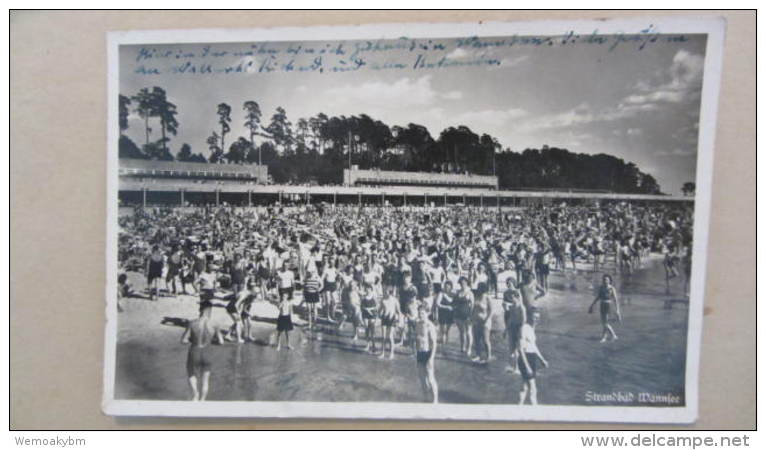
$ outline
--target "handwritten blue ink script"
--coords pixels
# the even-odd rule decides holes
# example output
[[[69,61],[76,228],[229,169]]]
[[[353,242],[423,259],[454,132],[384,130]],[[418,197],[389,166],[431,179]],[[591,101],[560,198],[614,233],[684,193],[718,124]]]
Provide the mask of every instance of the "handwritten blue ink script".
[[[471,37],[444,39],[415,39],[403,37],[397,39],[323,42],[282,42],[215,44],[143,45],[138,48],[132,69],[135,74],[148,76],[159,75],[222,75],[304,72],[323,74],[354,72],[365,70],[380,71],[412,70],[427,71],[461,67],[500,67],[510,62],[496,54],[497,50],[519,48],[542,50],[578,46],[602,47],[607,54],[620,47],[627,47],[639,52],[652,45],[683,43],[689,39],[686,35],[660,33],[653,24],[636,33],[600,34],[598,29],[584,35],[570,30],[558,36],[543,36]]]

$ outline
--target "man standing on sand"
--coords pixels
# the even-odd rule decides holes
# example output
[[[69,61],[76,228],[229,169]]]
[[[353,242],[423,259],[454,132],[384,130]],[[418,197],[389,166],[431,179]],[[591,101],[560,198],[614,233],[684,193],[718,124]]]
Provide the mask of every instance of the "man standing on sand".
[[[437,348],[437,331],[435,326],[429,319],[429,309],[425,304],[421,304],[418,311],[418,318],[415,324],[416,357],[418,370],[418,375],[427,400],[430,394],[433,404],[438,403],[438,385],[435,377],[434,368],[434,362]]]
[[[181,338],[183,344],[191,343],[188,353],[186,366],[189,384],[193,394],[192,401],[202,401],[206,400],[209,388],[209,380],[211,373],[211,361],[209,357],[209,347],[214,341],[214,336],[218,343],[222,343],[223,339],[220,330],[211,324],[211,316],[213,305],[211,301],[203,301],[200,306],[200,317],[190,322]],[[201,380],[201,385],[198,390],[198,380]]]

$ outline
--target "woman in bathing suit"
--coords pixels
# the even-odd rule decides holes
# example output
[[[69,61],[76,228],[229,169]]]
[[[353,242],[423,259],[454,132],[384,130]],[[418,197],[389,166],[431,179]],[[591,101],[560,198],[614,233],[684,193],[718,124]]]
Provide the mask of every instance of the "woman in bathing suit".
[[[471,356],[472,340],[472,332],[471,313],[473,309],[474,295],[468,283],[467,278],[461,276],[460,283],[460,290],[456,295],[453,304],[453,314],[454,320],[458,327],[460,335],[461,351],[469,357]]]
[[[437,298],[435,304],[439,311],[437,316],[440,327],[439,342],[445,344],[448,342],[449,331],[454,323],[453,299],[454,295],[452,281],[445,281],[443,290],[437,294]]]
[[[621,322],[622,318],[617,294],[611,275],[605,274],[602,278],[602,285],[600,286],[596,297],[590,306],[588,312],[592,314],[595,303],[599,303],[600,314],[603,331],[600,342],[606,342],[609,335],[613,340],[617,340],[617,336],[609,322],[613,315]]]
[[[378,306],[374,296],[374,290],[372,286],[366,283],[363,286],[363,296],[361,302],[361,309],[362,317],[365,327],[365,336],[368,342],[365,351],[370,351],[374,354],[376,352],[375,343],[375,325],[378,315]]]

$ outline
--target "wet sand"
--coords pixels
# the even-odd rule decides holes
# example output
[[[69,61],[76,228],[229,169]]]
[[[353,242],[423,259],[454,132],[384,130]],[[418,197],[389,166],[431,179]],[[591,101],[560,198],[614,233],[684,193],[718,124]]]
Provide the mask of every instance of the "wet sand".
[[[672,394],[684,402],[685,361],[688,307],[680,302],[667,309],[665,301],[683,299],[681,280],[671,281],[671,295],[666,295],[664,270],[659,255],[654,255],[644,268],[617,281],[623,307],[623,323],[614,326],[620,340],[599,344],[601,329],[598,312],[586,313],[594,292],[592,280],[600,281],[601,272],[594,275],[581,263],[576,276],[554,271],[549,278],[550,292],[537,302],[542,310],[541,321],[537,328],[538,346],[551,366],[538,372],[538,399],[540,403],[564,405],[638,405],[637,393]],[[264,303],[253,305],[255,343],[215,345],[210,350],[213,366],[208,400],[269,401],[327,401],[424,402],[413,355],[399,348],[394,360],[383,360],[364,352],[365,340],[351,341],[352,328],[346,323],[338,336],[333,330],[321,334],[322,340],[309,339],[302,329],[300,318],[290,336],[293,349],[278,352],[268,341],[275,330],[276,306]],[[187,346],[180,343],[184,322],[197,317],[198,297],[190,296],[166,297],[154,302],[141,298],[125,298],[118,322],[115,399],[188,400],[190,395],[185,368]],[[505,373],[509,348],[502,336],[502,313],[493,322],[493,352],[496,360],[485,365],[473,363],[460,354],[457,328],[453,327],[448,345],[441,347],[436,359],[436,374],[442,403],[517,403],[521,376]],[[593,402],[593,394],[609,394],[613,392],[636,394],[632,403],[604,400]],[[225,329],[232,323],[222,306],[213,310],[213,320]],[[139,291],[145,287],[141,274],[129,274],[134,287]]]

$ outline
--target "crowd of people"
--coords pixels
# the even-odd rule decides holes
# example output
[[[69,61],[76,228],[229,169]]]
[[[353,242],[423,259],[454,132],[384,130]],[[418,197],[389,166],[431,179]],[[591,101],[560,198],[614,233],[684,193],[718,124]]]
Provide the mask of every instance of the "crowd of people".
[[[561,204],[506,211],[468,207],[358,207],[325,205],[253,207],[146,208],[120,217],[118,301],[135,294],[126,272],[144,272],[150,300],[163,295],[198,295],[201,315],[190,323],[182,339],[190,344],[186,367],[194,401],[206,399],[211,368],[209,353],[213,343],[235,342],[239,345],[255,339],[253,332],[253,306],[262,301],[274,304],[277,314],[274,344],[277,351],[294,349],[290,339],[300,313],[301,339],[321,341],[323,335],[348,333],[350,339],[363,341],[366,351],[378,359],[395,358],[396,350],[414,358],[426,401],[439,402],[434,359],[445,346],[456,346],[466,359],[479,365],[498,361],[491,334],[493,319],[504,323],[503,335],[509,344],[502,358],[505,369],[523,379],[518,403],[537,403],[536,371],[549,365],[537,345],[535,332],[550,288],[548,278],[553,270],[575,275],[584,271],[603,274],[588,312],[598,306],[602,326],[601,343],[618,339],[613,324],[622,318],[619,295],[611,273],[629,274],[641,268],[651,252],[663,254],[667,281],[681,275],[687,287],[690,272],[693,208],[687,205],[613,203],[583,206]],[[230,328],[222,330],[211,323],[211,309],[223,305],[231,319]]]

